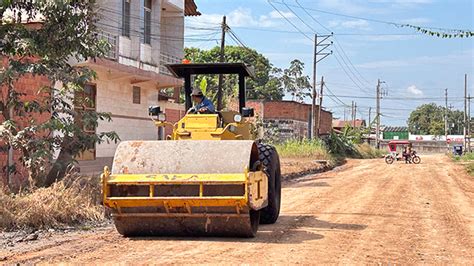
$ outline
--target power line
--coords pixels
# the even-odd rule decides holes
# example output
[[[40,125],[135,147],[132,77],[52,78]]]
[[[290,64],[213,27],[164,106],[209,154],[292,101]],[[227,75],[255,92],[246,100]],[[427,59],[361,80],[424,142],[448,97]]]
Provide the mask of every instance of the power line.
[[[333,36],[423,36],[423,34],[419,33],[339,33],[333,32]],[[298,31],[280,30],[261,28],[256,28],[241,26],[233,26],[233,28],[242,30],[259,31],[265,32],[280,33],[296,34],[300,34],[302,33]],[[309,34],[313,34],[313,32],[309,32],[303,31],[304,33]]]
[[[101,7],[98,12],[99,16],[102,16],[109,19],[114,19],[112,18],[106,14],[99,11],[104,11],[110,14],[118,15],[121,17],[125,14],[121,13],[123,12],[118,10]],[[156,26],[163,25],[179,27],[179,28],[184,27],[180,24],[170,23],[165,23],[160,20],[160,21],[154,19],[150,19],[151,24],[155,25]],[[198,27],[186,26],[186,28],[197,30],[215,30],[220,28],[218,27],[211,27],[213,28],[207,27]],[[145,21],[144,17],[132,15],[128,15],[124,15],[129,18],[130,18],[143,22]],[[121,20],[116,22],[121,23]],[[208,24],[210,23],[205,23]]]
[[[410,100],[417,101],[436,100],[444,100],[444,97],[384,97],[384,100]],[[347,98],[366,99],[376,99],[376,97],[374,96],[363,96],[345,95],[333,95],[341,98]],[[460,97],[452,97],[449,99],[453,99],[453,98],[461,100],[462,99],[464,98]]]
[[[313,41],[314,40],[302,31],[294,24],[278,9],[272,4],[271,0],[267,0],[267,4],[268,2],[276,12],[277,11],[280,15],[281,16],[289,23],[299,32],[303,35],[308,39],[311,41]]]
[[[347,15],[334,12],[326,11],[318,9],[304,7],[305,10],[310,10],[316,12],[337,16],[355,19],[357,19],[369,21],[393,26],[402,27],[407,26],[407,24],[397,23],[398,22],[387,21],[376,19],[369,18],[350,15]],[[445,31],[458,32],[471,31],[466,29],[465,30],[461,29],[443,28],[437,27],[432,27],[426,26],[421,28]],[[301,8],[301,7],[293,5],[289,5],[297,8]],[[283,4],[285,3],[275,1],[275,3]]]
[[[346,69],[336,55],[335,56],[336,60],[345,73],[358,88],[366,93],[370,93],[370,91],[366,88],[362,88],[363,84],[357,77],[347,64],[342,55],[341,57],[342,61],[343,61],[347,68],[347,71]],[[307,35],[301,30],[293,23],[278,9],[270,2],[273,0],[267,0],[267,1],[278,13],[296,29],[307,38],[312,39]],[[309,25],[289,7],[289,5],[284,2],[282,3],[286,6],[287,6],[290,11],[301,21],[309,28],[313,30],[316,34],[317,32],[313,27]],[[361,85],[359,85],[349,73],[350,71],[354,77],[359,81]],[[314,18],[312,19],[316,21]],[[320,24],[318,21],[316,22]],[[321,24],[323,27],[325,26]],[[342,45],[341,48],[342,50]],[[353,65],[352,66],[355,68]]]
[[[341,57],[346,64],[347,66],[347,64],[344,59],[344,55],[346,57],[349,63],[358,75],[368,84],[370,84],[370,82],[366,80],[360,72],[359,72],[350,59],[347,55],[344,49],[338,40],[334,35],[334,39],[336,43],[336,49],[341,49],[343,56]],[[332,33],[333,31],[324,25],[311,15],[298,1],[299,0],[295,0],[295,1],[306,14],[314,21],[329,32]],[[363,85],[363,82],[351,71],[351,72],[358,81]],[[309,27],[314,30],[313,28],[309,26],[306,22],[300,18],[300,19],[303,23]],[[289,9],[289,7],[284,1],[283,2]],[[295,14],[298,18],[299,18],[299,16]]]

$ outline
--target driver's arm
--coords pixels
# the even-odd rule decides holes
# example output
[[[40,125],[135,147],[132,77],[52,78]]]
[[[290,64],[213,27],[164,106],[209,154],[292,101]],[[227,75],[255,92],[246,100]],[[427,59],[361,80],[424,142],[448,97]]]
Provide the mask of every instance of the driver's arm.
[[[196,113],[196,111],[195,107],[192,107],[185,113],[190,114]]]

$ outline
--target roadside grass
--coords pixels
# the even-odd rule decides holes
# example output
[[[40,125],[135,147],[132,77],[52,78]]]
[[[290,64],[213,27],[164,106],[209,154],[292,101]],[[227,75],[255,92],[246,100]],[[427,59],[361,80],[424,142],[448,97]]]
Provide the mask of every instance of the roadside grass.
[[[454,161],[457,162],[461,163],[465,167],[467,172],[472,176],[474,176],[474,153],[467,153],[463,155],[462,156],[449,154],[448,156]]]
[[[470,163],[466,165],[466,169],[468,173],[472,176],[474,176],[474,162],[470,162]]]
[[[105,220],[104,208],[100,205],[101,197],[101,190],[98,178],[84,177],[77,174],[69,174],[68,176],[46,188],[34,188],[21,191],[15,194],[11,193],[5,188],[0,188],[0,231],[5,231],[23,229],[36,229],[59,228],[66,226],[83,224],[89,222],[101,222]]]
[[[289,140],[285,142],[274,145],[277,150],[279,155],[284,158],[290,158],[311,157],[317,160],[332,160],[333,158],[326,148],[324,144],[321,140],[317,139],[318,140]]]
[[[474,153],[467,153],[461,156],[457,155],[454,155],[450,154],[450,156],[454,159],[452,160],[459,161],[474,161]]]
[[[275,146],[280,156],[284,158],[293,158],[310,157],[316,160],[324,160],[333,161],[338,160],[342,158],[350,157],[366,159],[379,158],[384,155],[384,151],[375,148],[366,143],[353,145],[355,152],[350,154],[341,154],[341,152],[335,154],[331,153],[326,144],[322,141],[318,139],[314,140],[309,140],[305,139],[303,140],[289,140],[283,143],[275,144]]]
[[[357,151],[362,159],[367,159],[382,158],[385,153],[383,150],[377,149],[373,147],[366,143],[362,143],[364,144],[357,144],[356,147]]]

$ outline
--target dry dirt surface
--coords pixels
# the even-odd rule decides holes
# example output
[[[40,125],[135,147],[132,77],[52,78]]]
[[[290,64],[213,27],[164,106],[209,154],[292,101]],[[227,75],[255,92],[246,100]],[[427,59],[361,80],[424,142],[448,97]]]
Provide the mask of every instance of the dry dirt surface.
[[[281,216],[276,224],[261,226],[256,238],[250,239],[224,238],[173,238],[167,237],[123,238],[110,226],[87,232],[78,232],[66,234],[54,234],[16,245],[0,252],[5,264],[26,263],[49,264],[53,263],[162,264],[185,264],[190,263],[213,264],[258,264],[315,264],[319,263],[362,264],[370,263],[399,264],[427,263],[470,264],[474,263],[474,179],[466,174],[462,167],[453,163],[444,155],[422,156],[422,165],[409,165],[399,162],[387,166],[382,159],[366,160],[350,160],[344,165],[329,172],[311,175],[288,181],[284,184]]]

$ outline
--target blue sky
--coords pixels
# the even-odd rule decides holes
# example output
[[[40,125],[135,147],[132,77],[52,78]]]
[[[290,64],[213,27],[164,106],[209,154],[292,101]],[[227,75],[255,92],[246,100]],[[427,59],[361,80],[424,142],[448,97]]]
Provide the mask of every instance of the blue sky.
[[[468,73],[468,90],[474,97],[474,38],[452,39],[444,39],[418,34],[414,30],[372,21],[377,20],[431,27],[474,30],[474,8],[472,0],[316,0],[271,0],[270,4],[267,0],[194,0],[203,16],[187,18],[185,35],[189,37],[186,46],[208,48],[217,45],[220,35],[218,27],[223,15],[227,15],[227,23],[243,43],[268,57],[275,66],[285,69],[295,57],[305,62],[305,72],[312,78],[313,43],[311,39],[315,31],[319,34],[326,34],[331,30],[335,35],[331,49],[334,53],[320,62],[317,68],[317,81],[323,75],[327,86],[340,100],[328,96],[323,99],[323,106],[334,113],[334,117],[344,117],[343,103],[350,106],[352,100],[356,101],[359,107],[357,117],[367,119],[370,106],[374,118],[375,100],[370,98],[374,96],[378,77],[384,81],[382,88],[389,93],[387,98],[382,100],[382,124],[391,125],[405,125],[410,112],[420,104],[434,102],[444,105],[444,89],[448,87],[449,103],[456,109],[463,109],[464,73]],[[227,38],[229,44],[237,44],[232,39]],[[323,12],[329,12],[348,16],[339,16]],[[287,19],[304,33],[300,33]],[[306,9],[301,9],[298,3]]]

